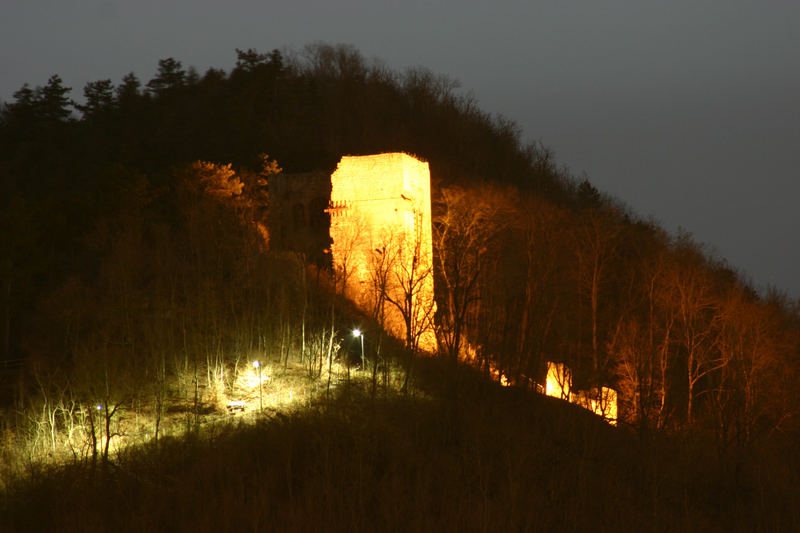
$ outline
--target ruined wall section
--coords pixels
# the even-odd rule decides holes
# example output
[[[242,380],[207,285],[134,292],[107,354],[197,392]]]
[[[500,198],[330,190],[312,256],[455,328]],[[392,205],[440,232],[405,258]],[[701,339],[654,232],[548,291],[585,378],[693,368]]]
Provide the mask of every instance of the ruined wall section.
[[[382,261],[389,261],[393,265],[388,277],[387,293],[394,299],[400,299],[408,289],[403,287],[403,281],[408,281],[412,268],[419,274],[433,267],[431,225],[430,176],[428,164],[403,153],[387,153],[367,156],[344,156],[331,177],[330,228],[331,254],[334,267],[347,295],[367,312],[373,312],[378,291],[376,287],[376,273]],[[431,272],[420,281],[415,293],[414,305],[420,313],[429,312],[433,305],[433,276]],[[388,302],[385,306],[386,329],[401,339],[405,338],[405,324],[402,314]],[[427,332],[420,340],[420,348],[431,350],[436,346],[432,332]]]
[[[569,368],[562,363],[547,362],[547,374],[544,393],[548,396],[556,397],[574,404],[579,405],[599,416],[612,425],[617,425],[618,419],[618,404],[617,391],[606,387],[594,388],[587,391],[573,389],[572,374]]]

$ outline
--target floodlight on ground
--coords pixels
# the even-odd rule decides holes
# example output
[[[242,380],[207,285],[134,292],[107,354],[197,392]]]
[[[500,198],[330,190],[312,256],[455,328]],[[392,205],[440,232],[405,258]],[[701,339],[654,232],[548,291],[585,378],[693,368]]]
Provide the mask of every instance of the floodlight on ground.
[[[260,412],[263,412],[263,403],[262,382],[262,378],[261,373],[262,373],[260,361],[257,360],[253,362],[253,366],[258,369],[259,393],[259,398]]]
[[[361,359],[362,371],[366,370],[366,367],[364,351],[364,334],[360,329],[356,328],[352,332],[354,336],[360,338],[361,346]]]

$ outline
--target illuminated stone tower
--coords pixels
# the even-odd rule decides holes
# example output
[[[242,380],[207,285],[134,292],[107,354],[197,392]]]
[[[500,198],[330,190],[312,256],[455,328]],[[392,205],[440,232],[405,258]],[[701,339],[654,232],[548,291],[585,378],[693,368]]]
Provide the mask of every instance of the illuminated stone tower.
[[[330,215],[331,259],[340,285],[344,288],[345,294],[366,312],[375,312],[384,296],[384,319],[386,330],[401,339],[406,339],[407,324],[411,323],[412,333],[416,332],[419,347],[427,351],[435,349],[435,339],[430,326],[434,309],[430,179],[429,164],[404,153],[386,153],[376,155],[343,157],[331,177],[331,199],[328,211]],[[403,311],[390,302],[399,303]]]

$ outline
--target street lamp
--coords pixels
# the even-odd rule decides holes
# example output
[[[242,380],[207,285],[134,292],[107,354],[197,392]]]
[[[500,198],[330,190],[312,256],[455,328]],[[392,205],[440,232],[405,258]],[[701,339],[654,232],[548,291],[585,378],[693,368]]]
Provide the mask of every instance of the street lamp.
[[[262,384],[261,371],[262,373],[260,361],[257,360],[253,362],[253,366],[258,369],[259,385],[259,396],[260,412],[263,412],[263,403]]]
[[[360,329],[357,328],[353,330],[352,334],[356,337],[360,338],[361,346],[361,353],[362,371],[366,371],[366,365],[364,353],[364,336]]]

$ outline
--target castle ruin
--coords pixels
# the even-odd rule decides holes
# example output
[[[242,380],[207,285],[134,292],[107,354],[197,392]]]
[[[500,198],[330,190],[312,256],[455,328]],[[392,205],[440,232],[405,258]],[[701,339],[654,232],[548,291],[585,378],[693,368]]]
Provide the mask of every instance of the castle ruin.
[[[432,324],[435,307],[434,297],[430,175],[428,164],[404,153],[384,153],[375,155],[342,157],[333,173],[283,174],[270,177],[271,217],[270,241],[277,248],[301,253],[307,260],[331,268],[335,288],[345,295],[364,312],[376,318],[390,334],[423,350],[433,352],[436,347]],[[546,380],[542,392],[586,408],[612,424],[617,420],[617,391],[605,387],[584,391],[574,390],[570,369],[562,364],[548,363]]]
[[[568,367],[562,363],[548,362],[546,380],[544,390],[545,395],[558,398],[583,407],[599,416],[612,425],[616,425],[618,420],[618,403],[616,390],[605,387],[594,388],[588,391],[578,390],[573,387],[572,373]]]
[[[332,175],[319,174],[277,175],[270,179],[270,195],[274,198],[271,231],[275,247],[305,254],[309,260],[322,264],[320,253],[330,251],[329,262],[336,287],[365,312],[377,318],[391,335],[429,352],[435,349],[432,321],[434,309],[430,174],[428,164],[404,153],[384,153],[364,156],[343,156]]]
[[[430,175],[428,164],[404,153],[385,153],[376,155],[343,157],[331,177],[330,227],[332,263],[347,296],[364,310],[379,318],[388,332],[429,352],[435,348],[432,324],[434,302]]]

